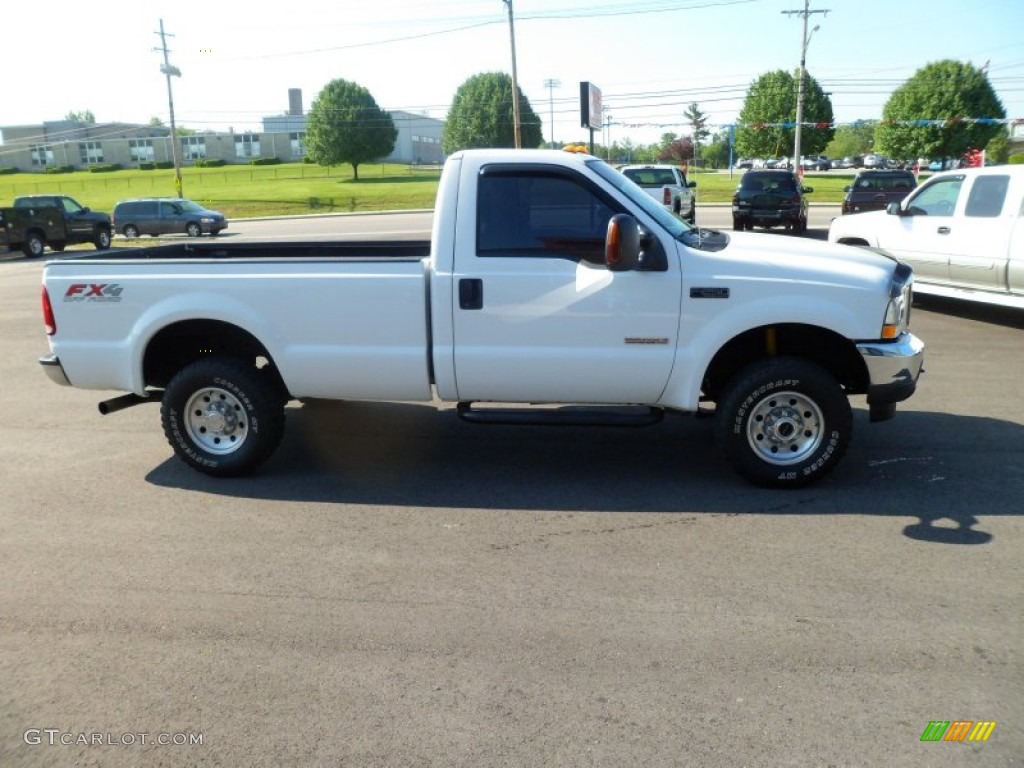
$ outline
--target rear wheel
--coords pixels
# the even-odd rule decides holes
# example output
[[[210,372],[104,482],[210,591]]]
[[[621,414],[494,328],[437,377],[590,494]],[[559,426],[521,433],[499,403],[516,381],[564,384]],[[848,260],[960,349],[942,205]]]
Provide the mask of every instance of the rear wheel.
[[[45,250],[45,241],[42,235],[32,232],[27,234],[26,238],[22,246],[23,253],[28,257],[37,257],[42,256]]]
[[[59,252],[63,252],[66,247],[66,242],[62,241],[55,241],[50,243],[50,247],[52,251]]]
[[[199,224],[194,222],[189,222],[186,227],[186,234],[190,237],[197,237],[201,236],[202,232],[201,228]]]
[[[128,224],[123,229],[123,233],[125,237],[129,239],[133,239],[138,238],[140,234],[139,230],[137,226],[133,224]]]
[[[274,379],[246,362],[229,358],[204,358],[183,368],[168,384],[161,406],[161,419],[165,435],[178,457],[197,470],[215,476],[241,475],[254,470],[274,452],[283,435],[285,398]]]
[[[784,488],[802,487],[816,481],[834,468],[846,450],[852,434],[852,415],[848,399],[838,381],[826,371],[813,363],[794,357],[777,357],[753,363],[738,374],[726,388],[718,403],[716,427],[717,438],[726,458],[738,473],[755,485]]]
[[[745,228],[745,224],[743,218],[733,216],[733,231],[743,231]]]

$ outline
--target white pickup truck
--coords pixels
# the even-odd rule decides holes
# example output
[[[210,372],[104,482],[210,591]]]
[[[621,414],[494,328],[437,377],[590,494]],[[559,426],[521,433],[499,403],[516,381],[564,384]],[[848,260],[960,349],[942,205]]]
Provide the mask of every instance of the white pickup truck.
[[[1024,165],[1008,165],[946,171],[935,174],[900,202],[890,203],[888,210],[844,216],[833,221],[829,231],[829,241],[885,249],[913,267],[918,292],[1024,309]]]
[[[894,259],[862,249],[754,235],[692,229],[599,158],[551,150],[471,150],[450,156],[440,180],[430,242],[179,244],[50,260],[43,273],[43,314],[51,352],[39,361],[51,379],[63,385],[126,392],[99,405],[102,413],[144,402],[160,402],[163,430],[177,455],[196,469],[216,476],[249,472],[272,454],[282,436],[288,400],[308,398],[456,402],[458,414],[469,421],[558,424],[649,424],[667,411],[696,413],[704,403],[716,403],[716,433],[727,460],[753,484],[787,487],[806,485],[834,468],[849,443],[853,424],[850,396],[866,395],[872,421],[892,417],[897,403],[913,394],[922,365],[923,344],[907,330],[913,272]]]
[[[696,188],[697,183],[688,181],[683,169],[672,165],[664,164],[662,165],[627,165],[620,168],[621,173],[631,179],[668,210],[687,220],[691,225],[695,223],[696,213],[696,199],[692,189]]]

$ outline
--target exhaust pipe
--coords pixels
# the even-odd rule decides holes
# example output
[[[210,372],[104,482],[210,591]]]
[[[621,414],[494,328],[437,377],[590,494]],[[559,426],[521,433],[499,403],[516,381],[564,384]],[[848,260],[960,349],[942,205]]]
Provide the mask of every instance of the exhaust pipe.
[[[150,396],[141,396],[134,393],[129,393],[110,399],[100,402],[98,405],[99,412],[103,415],[107,415],[139,404],[161,402],[162,398],[162,392],[155,392]]]

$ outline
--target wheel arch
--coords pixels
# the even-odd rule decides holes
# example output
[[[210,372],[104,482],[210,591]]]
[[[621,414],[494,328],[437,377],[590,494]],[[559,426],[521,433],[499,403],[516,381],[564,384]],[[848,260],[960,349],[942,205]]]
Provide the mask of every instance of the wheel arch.
[[[271,354],[263,343],[250,332],[232,323],[213,319],[189,319],[174,322],[162,328],[152,336],[146,345],[142,358],[142,371],[144,386],[163,389],[173,376],[184,367],[200,359],[217,356],[235,358],[267,370],[283,393],[287,393],[287,388]]]
[[[701,384],[701,390],[708,399],[717,400],[728,382],[747,365],[758,360],[781,356],[795,357],[810,361],[832,374],[850,395],[867,392],[868,380],[867,369],[854,343],[837,332],[819,326],[795,323],[783,323],[757,327],[736,335],[722,346],[707,365]]]

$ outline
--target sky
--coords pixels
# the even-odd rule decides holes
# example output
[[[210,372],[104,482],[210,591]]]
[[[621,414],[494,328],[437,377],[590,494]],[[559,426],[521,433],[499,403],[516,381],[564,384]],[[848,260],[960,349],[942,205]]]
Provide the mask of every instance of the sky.
[[[168,96],[159,31],[162,20],[171,62],[182,74],[172,80],[176,124],[195,130],[261,130],[261,118],[287,112],[289,88],[301,88],[306,111],[327,82],[340,77],[366,87],[382,109],[416,112],[443,119],[459,86],[475,73],[513,71],[507,0],[357,0],[262,2],[131,0],[94,0],[56,5],[51,19],[30,3],[5,3],[0,18],[6,33],[0,49],[0,71],[5,72],[0,127],[62,119],[69,111],[91,110],[98,122],[147,123],[154,115],[169,123]],[[596,142],[652,143],[664,133],[689,134],[683,112],[695,101],[714,129],[736,121],[747,88],[762,74],[779,69],[797,71],[804,29],[800,0],[512,0],[517,82],[543,125],[544,140],[588,142],[590,132],[580,124],[579,83],[586,80],[601,89],[606,125]],[[951,58],[984,67],[1009,119],[1024,118],[1024,0],[810,0],[806,69],[831,96],[836,123],[879,118],[890,93],[925,64]]]

